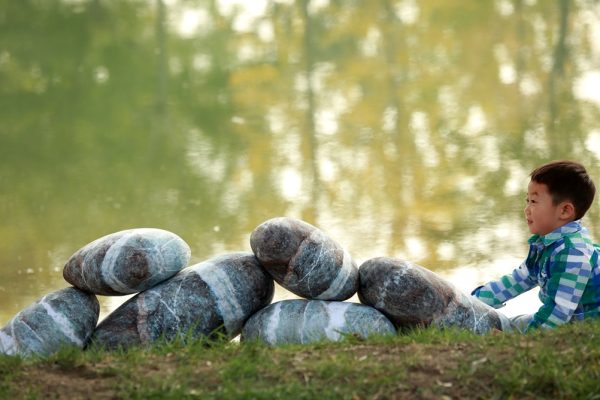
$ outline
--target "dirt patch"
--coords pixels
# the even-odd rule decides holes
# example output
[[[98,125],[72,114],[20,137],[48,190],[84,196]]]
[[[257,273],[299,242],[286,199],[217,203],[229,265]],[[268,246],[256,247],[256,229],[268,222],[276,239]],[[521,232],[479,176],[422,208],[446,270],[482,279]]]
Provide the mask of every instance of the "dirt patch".
[[[45,398],[70,399],[113,399],[118,398],[114,383],[117,378],[116,374],[105,371],[94,366],[79,366],[66,369],[58,365],[46,365],[44,369],[39,366],[25,368],[20,374],[18,387],[13,388],[13,393],[20,398],[30,395],[37,395]]]

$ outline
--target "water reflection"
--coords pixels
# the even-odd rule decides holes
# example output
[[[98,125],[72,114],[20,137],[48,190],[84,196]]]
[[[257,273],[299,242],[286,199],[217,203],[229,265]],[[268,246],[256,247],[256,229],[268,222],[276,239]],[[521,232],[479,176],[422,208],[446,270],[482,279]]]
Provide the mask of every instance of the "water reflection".
[[[102,235],[134,227],[157,227],[175,232],[191,245],[193,264],[223,252],[249,250],[248,237],[253,228],[270,217],[285,215],[305,219],[331,234],[359,261],[382,255],[407,258],[449,276],[462,286],[490,279],[516,265],[512,259],[496,270],[497,261],[525,257],[527,232],[521,216],[528,171],[551,158],[573,158],[585,163],[600,182],[600,86],[598,77],[600,6],[594,2],[491,1],[470,4],[407,0],[348,3],[322,0],[241,2],[229,0],[194,3],[176,0],[148,2],[94,1],[0,2],[0,273],[0,323],[43,294],[63,286],[62,265],[75,250]],[[596,240],[600,240],[600,206],[597,200],[586,221]],[[103,300],[104,313],[121,300]]]

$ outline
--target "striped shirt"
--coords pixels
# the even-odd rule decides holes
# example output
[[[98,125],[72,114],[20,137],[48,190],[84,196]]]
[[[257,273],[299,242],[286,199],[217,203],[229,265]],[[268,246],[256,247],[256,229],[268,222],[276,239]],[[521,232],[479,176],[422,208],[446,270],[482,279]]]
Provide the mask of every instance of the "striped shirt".
[[[533,235],[529,240],[529,252],[525,261],[511,273],[475,289],[472,294],[483,302],[496,308],[503,306],[505,302],[537,286],[540,286],[539,297],[543,305],[533,316],[527,330],[538,327],[552,328],[570,321],[600,316],[600,245],[592,243],[587,229],[581,225],[580,221],[572,221],[543,236]]]

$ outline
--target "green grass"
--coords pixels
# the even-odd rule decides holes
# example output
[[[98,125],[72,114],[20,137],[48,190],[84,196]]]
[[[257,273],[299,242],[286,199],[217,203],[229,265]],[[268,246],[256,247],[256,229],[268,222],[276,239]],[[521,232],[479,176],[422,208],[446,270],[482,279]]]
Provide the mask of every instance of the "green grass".
[[[191,341],[161,342],[149,348],[114,352],[92,349],[85,351],[65,349],[46,359],[26,359],[0,356],[0,398],[43,398],[212,399],[277,399],[472,398],[529,398],[600,399],[600,321],[568,325],[552,331],[539,331],[528,335],[504,334],[477,336],[464,331],[427,329],[417,330],[393,337],[377,337],[366,340],[350,337],[339,343],[321,343],[270,348],[258,343],[239,343],[224,341]]]

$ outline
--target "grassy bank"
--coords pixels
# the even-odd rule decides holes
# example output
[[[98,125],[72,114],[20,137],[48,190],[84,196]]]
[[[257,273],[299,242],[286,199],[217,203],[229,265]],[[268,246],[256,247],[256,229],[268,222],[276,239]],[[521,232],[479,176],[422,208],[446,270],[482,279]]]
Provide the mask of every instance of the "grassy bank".
[[[140,398],[241,398],[325,399],[329,398],[368,399],[407,398],[557,398],[600,399],[600,320],[592,323],[578,323],[551,331],[541,331],[528,335],[502,334],[479,337],[462,331],[425,329],[400,336],[365,340],[349,338],[339,343],[323,343],[301,346],[290,346],[274,349],[259,344],[219,343],[161,344],[149,349],[141,349],[119,352],[65,350],[45,360],[28,360],[0,356],[0,398]]]

